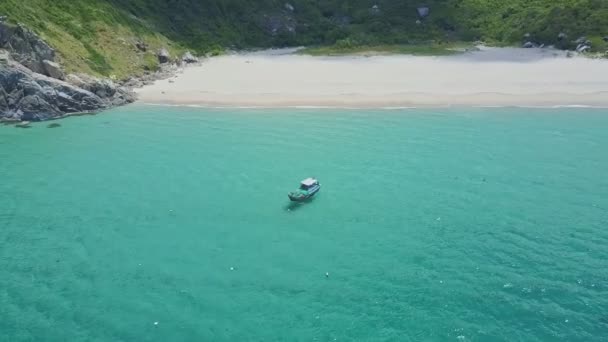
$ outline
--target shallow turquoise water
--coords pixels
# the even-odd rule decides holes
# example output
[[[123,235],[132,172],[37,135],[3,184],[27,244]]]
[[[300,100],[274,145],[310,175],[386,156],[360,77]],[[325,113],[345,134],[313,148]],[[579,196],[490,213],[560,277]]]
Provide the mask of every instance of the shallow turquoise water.
[[[368,111],[306,110],[220,110],[131,106],[95,116],[65,119],[59,128],[49,129],[44,122],[30,129],[0,128],[0,340],[5,341],[558,341],[606,341],[608,329],[608,111],[587,109],[501,109]],[[298,207],[289,207],[286,194],[304,177],[317,176],[324,187],[314,201]]]

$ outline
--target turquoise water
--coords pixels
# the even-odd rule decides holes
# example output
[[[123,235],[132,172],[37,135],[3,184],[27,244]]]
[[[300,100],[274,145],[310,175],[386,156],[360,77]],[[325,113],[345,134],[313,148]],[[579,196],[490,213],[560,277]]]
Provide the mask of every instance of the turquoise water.
[[[223,110],[129,106],[96,116],[78,117],[58,121],[61,127],[50,129],[45,122],[28,129],[0,126],[0,341],[606,341],[608,333],[608,111],[588,109],[467,109],[370,111],[324,110]],[[316,199],[301,206],[290,206],[286,194],[307,176],[316,176],[324,186]]]

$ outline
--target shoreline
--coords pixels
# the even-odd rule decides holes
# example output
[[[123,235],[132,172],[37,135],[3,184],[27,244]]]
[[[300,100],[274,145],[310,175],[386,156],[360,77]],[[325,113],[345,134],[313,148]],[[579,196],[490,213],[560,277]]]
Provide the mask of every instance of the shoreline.
[[[608,74],[608,61],[575,56],[568,57],[567,52],[552,49],[490,48],[484,47],[478,50],[447,56],[378,55],[374,56],[306,56],[294,54],[294,50],[276,50],[237,54],[210,58],[198,66],[189,67],[181,74],[135,90],[138,95],[138,103],[210,107],[232,107],[285,108],[310,107],[331,108],[436,107],[608,107],[608,80],[600,79],[597,75]]]

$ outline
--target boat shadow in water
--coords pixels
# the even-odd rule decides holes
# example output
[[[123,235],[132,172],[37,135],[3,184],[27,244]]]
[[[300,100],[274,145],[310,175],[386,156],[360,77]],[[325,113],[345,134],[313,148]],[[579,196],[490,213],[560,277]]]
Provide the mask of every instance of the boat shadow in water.
[[[283,207],[285,211],[290,212],[298,210],[313,202],[316,197],[317,196],[309,198],[303,201],[298,202],[292,201]]]

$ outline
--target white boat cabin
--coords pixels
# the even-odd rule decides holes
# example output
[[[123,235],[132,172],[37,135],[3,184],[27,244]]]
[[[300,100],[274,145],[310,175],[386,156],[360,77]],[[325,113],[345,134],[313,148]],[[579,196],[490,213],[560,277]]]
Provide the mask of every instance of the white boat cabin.
[[[312,178],[308,178],[301,181],[301,185],[300,188],[304,190],[306,190],[316,185],[318,185],[318,181],[316,179]]]

